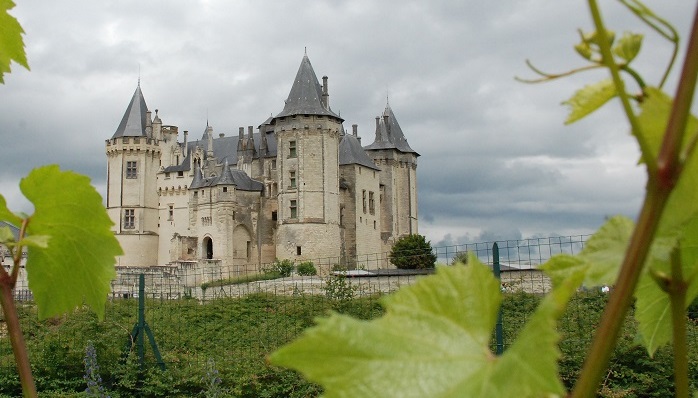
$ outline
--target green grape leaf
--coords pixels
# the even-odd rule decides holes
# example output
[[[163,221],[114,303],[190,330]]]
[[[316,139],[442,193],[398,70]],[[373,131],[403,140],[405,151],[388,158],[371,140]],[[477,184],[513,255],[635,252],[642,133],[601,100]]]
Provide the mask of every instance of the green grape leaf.
[[[612,80],[608,79],[591,85],[588,85],[578,91],[568,100],[562,103],[570,107],[570,113],[564,124],[570,124],[588,115],[598,109],[618,94]]]
[[[51,236],[43,235],[29,235],[31,236],[26,236],[18,242],[19,245],[26,246],[31,246],[39,248],[47,248]]]
[[[582,41],[574,46],[575,51],[584,58],[590,61],[592,60],[593,52],[588,42],[584,41]]]
[[[638,330],[641,342],[651,357],[658,348],[672,341],[672,314],[669,294],[662,289],[649,273],[645,273],[641,278],[635,293],[637,299],[636,304],[635,317],[638,322]],[[680,248],[683,277],[690,282],[686,294],[686,309],[698,295],[698,281],[695,277],[698,273],[698,218],[693,218],[682,231],[682,236],[678,244]],[[652,270],[667,276],[671,276],[670,254],[671,248],[676,247],[676,239],[664,238],[665,243],[660,255],[653,255],[649,266]],[[654,250],[655,254],[659,250]]]
[[[629,63],[636,57],[639,52],[641,48],[643,38],[643,34],[636,34],[629,32],[624,32],[623,36],[620,38],[616,44],[612,49],[613,53],[624,60]]]
[[[22,35],[24,32],[17,20],[6,11],[11,9],[16,5],[10,0],[0,0],[0,83],[4,83],[3,76],[6,73],[11,73],[10,64],[13,60],[27,69],[29,69],[26,57]]]
[[[50,317],[71,310],[84,303],[90,306],[101,319],[104,314],[104,305],[110,290],[110,281],[116,277],[114,266],[116,256],[123,253],[110,228],[112,224],[103,206],[101,197],[91,185],[88,178],[69,171],[61,171],[57,165],[36,168],[20,182],[21,191],[34,204],[35,212],[31,217],[27,229],[27,236],[50,236],[46,249],[33,246],[28,247],[27,269],[29,286],[35,298],[40,318]]]
[[[666,236],[675,234],[687,221],[698,215],[698,192],[695,188],[698,184],[698,157],[694,153],[686,162],[680,177],[665,207],[658,232],[658,236]],[[647,156],[643,153],[643,159],[647,158],[656,159],[658,155],[668,121],[672,105],[672,99],[657,88],[647,87],[645,91],[646,97],[641,105],[641,112],[638,118],[638,124],[642,126],[639,139],[646,141],[646,146],[652,153]],[[695,139],[698,132],[698,121],[693,115],[689,115],[686,131],[682,144],[682,148],[686,148]]]
[[[301,337],[273,353],[270,358],[273,364],[297,369],[310,380],[323,385],[326,397],[450,397],[473,396],[512,397],[543,396],[565,393],[557,372],[557,361],[560,355],[556,344],[559,338],[554,326],[574,289],[558,289],[544,299],[521,333],[521,337],[501,356],[497,357],[490,351],[489,346],[501,299],[500,284],[489,269],[471,255],[467,265],[439,267],[436,275],[428,277],[385,298],[386,315],[368,322],[337,314],[318,320],[317,326],[307,329]]]
[[[634,226],[634,221],[624,216],[614,216],[608,220],[597,232],[588,239],[579,255],[573,256],[564,254],[554,256],[540,268],[551,278],[554,284],[560,283],[569,277],[571,273],[584,272],[583,285],[589,287],[614,284],[618,274],[620,265],[624,257]]]
[[[11,229],[7,226],[2,226],[4,227],[0,227],[0,243],[6,244],[14,242],[15,238],[14,234]]]
[[[10,211],[7,207],[6,201],[4,197],[0,194],[0,221],[4,221],[14,225],[14,226],[19,227],[22,223],[22,219]]]

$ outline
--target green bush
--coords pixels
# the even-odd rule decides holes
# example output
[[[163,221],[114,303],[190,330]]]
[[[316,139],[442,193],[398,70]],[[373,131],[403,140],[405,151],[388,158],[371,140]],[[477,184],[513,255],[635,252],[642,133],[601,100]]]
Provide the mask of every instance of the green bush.
[[[297,273],[302,276],[312,276],[317,275],[317,270],[312,261],[305,261],[300,263],[297,267]]]
[[[271,263],[268,267],[264,269],[264,273],[277,273],[281,277],[286,277],[290,276],[294,268],[294,263],[290,260],[286,259],[282,260],[276,259],[275,262]]]
[[[468,255],[469,255],[467,251],[463,251],[461,252],[457,252],[452,259],[452,264],[460,263],[465,264],[469,263],[468,262]]]
[[[389,256],[391,263],[400,269],[427,269],[434,268],[437,257],[433,252],[430,242],[426,240],[424,236],[416,234],[412,234],[399,238],[395,243]]]

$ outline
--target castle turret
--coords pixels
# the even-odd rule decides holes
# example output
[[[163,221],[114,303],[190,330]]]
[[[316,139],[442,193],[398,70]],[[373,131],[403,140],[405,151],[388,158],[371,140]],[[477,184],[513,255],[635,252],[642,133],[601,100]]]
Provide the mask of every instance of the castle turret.
[[[368,154],[380,169],[381,182],[380,191],[381,215],[381,235],[384,245],[384,251],[389,250],[395,240],[405,235],[418,233],[417,214],[417,184],[416,173],[418,153],[410,147],[398,122],[388,102],[384,111],[380,117],[376,117],[375,141],[364,148]]]
[[[145,266],[157,264],[158,248],[158,198],[156,188],[157,174],[160,164],[161,151],[158,140],[153,137],[153,124],[139,84],[112,138],[106,141],[106,152],[108,159],[107,184],[107,210],[114,224],[113,231],[126,253],[118,258],[118,265]]]
[[[279,183],[278,208],[277,257],[282,258],[299,259],[340,258],[339,213],[338,150],[342,119],[329,108],[326,98],[330,95],[320,85],[307,55],[303,58],[283,110],[272,119],[277,143],[277,179]]]

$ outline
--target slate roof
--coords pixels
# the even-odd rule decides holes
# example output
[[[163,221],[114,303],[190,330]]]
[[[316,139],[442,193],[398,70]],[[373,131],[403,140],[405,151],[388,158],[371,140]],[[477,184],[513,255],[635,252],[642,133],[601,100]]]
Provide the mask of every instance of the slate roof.
[[[147,106],[141,91],[140,85],[138,85],[124,115],[117,129],[112,138],[123,137],[132,137],[147,136],[146,131],[146,122]]]
[[[251,179],[246,173],[241,170],[231,168],[226,161],[224,165],[223,170],[220,176],[204,178],[200,169],[197,167],[190,189],[196,189],[204,187],[208,187],[222,185],[234,185],[237,190],[248,191],[255,191],[260,192],[264,190],[264,186],[261,182]]]
[[[324,115],[343,120],[329,108],[325,108],[322,103],[322,88],[313,69],[308,56],[304,55],[283,110],[274,118],[296,115],[301,115],[305,114],[312,115]]]
[[[239,136],[225,136],[223,137],[213,138],[213,148],[214,156],[219,162],[223,161],[233,165],[237,165],[238,159],[238,152],[237,152]],[[205,158],[208,146],[208,142],[204,135],[204,139],[195,141],[191,141],[187,143],[187,148],[183,148],[186,155],[181,164],[169,166],[163,170],[166,172],[190,171],[191,154],[199,145],[203,150]],[[276,157],[277,145],[275,136],[273,132],[261,133],[257,132],[252,134],[257,155],[260,154],[261,134],[265,134],[267,141],[267,152],[263,157]]]
[[[380,170],[370,158],[362,147],[357,137],[350,134],[345,134],[342,138],[339,145],[339,165],[358,164],[376,170]]]
[[[382,115],[379,119],[376,129],[375,141],[363,149],[368,150],[395,149],[404,153],[413,153],[418,156],[420,155],[410,147],[398,122],[388,103]],[[387,117],[387,125],[386,122],[386,115]]]

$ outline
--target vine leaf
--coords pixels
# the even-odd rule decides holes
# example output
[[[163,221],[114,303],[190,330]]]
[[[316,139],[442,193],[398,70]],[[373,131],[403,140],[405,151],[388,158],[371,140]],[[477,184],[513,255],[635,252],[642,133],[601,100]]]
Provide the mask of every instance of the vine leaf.
[[[634,221],[624,216],[614,216],[608,220],[598,231],[587,240],[582,251],[576,256],[564,254],[554,256],[540,268],[552,279],[554,286],[562,283],[575,272],[584,272],[583,285],[589,287],[613,284],[617,278],[619,267],[623,258],[634,227]]]
[[[22,218],[21,218],[10,211],[7,207],[6,201],[4,197],[0,194],[0,221],[5,221],[16,226],[20,226],[22,222]]]
[[[462,396],[505,397],[543,396],[565,393],[558,375],[557,361],[560,355],[556,345],[559,338],[555,325],[574,289],[568,285],[545,297],[513,345],[499,358],[488,349],[501,300],[500,284],[489,269],[471,255],[467,264],[439,268],[436,275],[424,278],[384,299],[385,316],[371,321],[364,321],[337,314],[318,320],[317,326],[307,329],[301,337],[273,353],[270,358],[272,363],[298,370],[311,380],[323,385],[326,397],[458,397]]]
[[[564,124],[570,124],[588,115],[598,109],[611,99],[617,95],[617,91],[611,79],[607,79],[600,82],[586,86],[579,90],[568,100],[562,103],[570,107],[570,113]]]
[[[615,55],[621,58],[626,61],[626,64],[631,62],[638,54],[641,48],[643,38],[643,34],[636,34],[629,32],[624,32],[623,36],[620,38],[612,50]]]
[[[672,341],[672,333],[671,304],[669,295],[649,273],[645,273],[639,282],[636,292],[636,306],[635,317],[638,322],[638,329],[641,341],[651,357],[658,348]],[[694,218],[683,230],[678,245],[681,251],[682,269],[683,276],[688,282],[685,305],[686,309],[698,295],[698,282],[696,278],[698,271],[698,218]],[[670,250],[663,250],[663,256],[655,255],[651,260],[650,265],[651,271],[667,276],[671,276],[670,263]]]
[[[26,57],[22,35],[24,32],[17,20],[6,11],[11,9],[16,5],[10,0],[0,0],[0,83],[4,84],[3,74],[11,72],[10,64],[13,60],[28,70],[29,68]]]
[[[38,248],[35,244],[28,247],[27,269],[29,286],[35,298],[40,318],[50,317],[71,310],[84,303],[90,306],[101,319],[104,314],[104,305],[110,290],[110,281],[116,277],[114,266],[116,256],[122,254],[119,244],[110,228],[112,224],[103,206],[101,197],[91,185],[87,177],[68,171],[61,171],[57,165],[36,168],[20,182],[21,191],[34,204],[35,212],[28,221],[27,236],[49,236],[47,248]]]
[[[698,190],[694,187],[698,186],[698,156],[692,155],[685,163],[680,177],[665,207],[658,233],[665,236],[672,235],[692,218],[698,215]],[[672,105],[672,101],[670,97],[657,88],[647,87],[645,91],[646,97],[641,106],[641,112],[638,118],[638,123],[642,128],[640,133],[648,145],[646,146],[654,152],[646,158],[657,159],[668,121]],[[696,137],[698,133],[698,121],[693,115],[689,115],[686,130],[681,148],[685,150]]]

